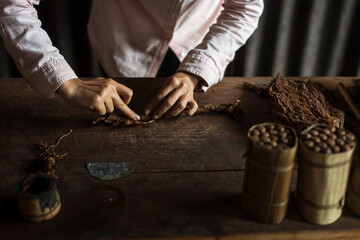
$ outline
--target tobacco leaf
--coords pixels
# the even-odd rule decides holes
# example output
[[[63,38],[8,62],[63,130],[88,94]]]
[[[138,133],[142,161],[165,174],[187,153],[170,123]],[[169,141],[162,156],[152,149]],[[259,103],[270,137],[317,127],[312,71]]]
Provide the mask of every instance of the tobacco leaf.
[[[244,82],[243,81],[242,87],[257,94],[257,95],[265,97],[269,97],[269,94],[267,89],[265,88],[258,87],[250,83]]]
[[[114,126],[114,127],[119,126],[123,127],[124,126],[130,126],[150,124],[154,122],[165,118],[160,118],[156,120],[152,120],[151,116],[142,115],[140,120],[131,120],[114,112],[109,115],[103,116],[94,121],[93,120],[93,124],[102,124]],[[221,113],[226,114],[238,120],[240,119],[240,115],[242,114],[241,105],[243,101],[241,100],[237,100],[232,103],[221,104],[215,105],[210,104],[202,106],[198,108],[195,114],[210,113]]]
[[[295,81],[288,77],[278,74],[276,78],[271,82],[267,90],[270,97],[271,108],[276,121],[282,123],[289,125],[300,131],[314,124],[320,123],[338,127],[343,127],[345,119],[345,115],[344,113],[327,102],[324,95],[315,86],[310,80],[309,78],[304,81]]]
[[[38,167],[40,171],[48,174],[54,177],[55,178],[59,178],[56,174],[56,168],[57,170],[56,164],[58,161],[64,159],[67,154],[67,153],[60,155],[55,152],[56,147],[57,147],[63,138],[68,136],[72,133],[72,129],[70,129],[67,133],[61,136],[57,139],[55,144],[48,146],[48,144],[42,141],[36,146],[40,149],[41,153],[39,156],[38,161]]]

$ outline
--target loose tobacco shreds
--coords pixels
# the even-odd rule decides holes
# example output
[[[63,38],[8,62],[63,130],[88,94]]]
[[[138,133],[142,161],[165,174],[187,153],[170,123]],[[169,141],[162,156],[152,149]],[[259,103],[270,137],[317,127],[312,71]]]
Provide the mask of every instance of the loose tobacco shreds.
[[[69,136],[72,132],[71,128],[67,133],[61,136],[57,139],[55,144],[48,147],[48,144],[42,141],[38,144],[38,148],[41,150],[41,154],[39,155],[39,159],[40,171],[48,174],[54,177],[54,178],[58,178],[57,174],[56,176],[56,171],[57,167],[55,166],[57,162],[58,161],[63,159],[67,154],[67,153],[60,155],[55,152],[56,147],[57,147],[63,138]]]
[[[140,120],[131,120],[123,116],[116,114],[114,112],[107,116],[103,116],[94,121],[93,120],[93,124],[98,124],[103,123],[107,125],[116,126],[128,126],[141,125],[150,124],[155,122],[150,116],[142,115]],[[235,102],[231,103],[214,105],[210,104],[199,107],[195,114],[208,113],[223,113],[235,118],[238,121],[242,112],[241,108],[242,100],[236,100]],[[160,118],[156,120],[157,121],[164,118]]]

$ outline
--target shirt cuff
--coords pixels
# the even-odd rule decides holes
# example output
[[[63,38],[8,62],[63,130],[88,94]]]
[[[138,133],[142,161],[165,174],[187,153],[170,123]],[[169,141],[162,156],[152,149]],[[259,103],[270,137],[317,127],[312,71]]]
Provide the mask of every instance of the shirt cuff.
[[[189,72],[198,76],[202,78],[204,82],[201,86],[201,90],[205,91],[212,86],[218,83],[222,79],[222,75],[218,67],[212,58],[199,51],[193,50],[188,53],[188,54],[182,62],[181,62],[177,71],[184,71]]]
[[[29,83],[33,88],[36,91],[43,96],[52,98],[58,96],[55,92],[63,83],[71,79],[77,78],[78,77],[63,57],[63,56],[51,59],[40,67],[30,76]]]

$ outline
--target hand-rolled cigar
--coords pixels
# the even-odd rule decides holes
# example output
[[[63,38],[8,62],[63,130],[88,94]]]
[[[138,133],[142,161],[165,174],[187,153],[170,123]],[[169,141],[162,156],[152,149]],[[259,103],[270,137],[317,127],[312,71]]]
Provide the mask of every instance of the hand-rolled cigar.
[[[261,125],[256,126],[249,131],[249,137],[253,140],[254,144],[264,146],[264,144],[270,143],[271,146],[266,147],[273,150],[278,149],[284,149],[289,148],[294,146],[295,142],[295,136],[291,129],[279,124],[275,123],[269,123],[265,126]]]
[[[343,129],[331,127],[324,125],[318,125],[313,127],[311,131],[305,132],[300,136],[305,146],[314,152],[327,153],[339,152],[339,146],[341,152],[348,151],[355,146],[355,135]],[[310,139],[313,144],[309,143],[309,139]]]
[[[103,116],[92,122],[94,124],[105,123],[105,124],[115,126],[113,127],[120,126],[131,126],[149,124],[153,123],[156,121],[149,115],[144,115],[140,116],[140,120],[132,120],[127,118],[114,112],[109,115]],[[242,113],[241,107],[243,100],[235,100],[234,102],[230,103],[213,105],[211,104],[200,106],[194,114],[212,113],[210,112],[227,114],[227,115],[239,120]],[[164,118],[160,117],[157,121]]]

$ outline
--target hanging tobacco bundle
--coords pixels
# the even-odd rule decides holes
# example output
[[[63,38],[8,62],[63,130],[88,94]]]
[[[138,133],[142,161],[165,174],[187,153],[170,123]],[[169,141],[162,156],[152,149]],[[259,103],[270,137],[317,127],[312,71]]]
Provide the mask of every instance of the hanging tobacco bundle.
[[[101,117],[94,121],[93,120],[93,124],[99,124],[103,123],[107,125],[118,126],[128,126],[141,125],[150,124],[156,121],[149,116],[142,115],[140,120],[131,120],[123,116],[113,112],[109,115]],[[223,113],[235,118],[238,121],[242,112],[240,107],[242,103],[242,100],[236,100],[235,102],[231,103],[214,105],[210,104],[202,106],[198,108],[195,114],[208,113],[214,112],[217,113]],[[163,119],[162,118],[155,120],[157,121]]]

